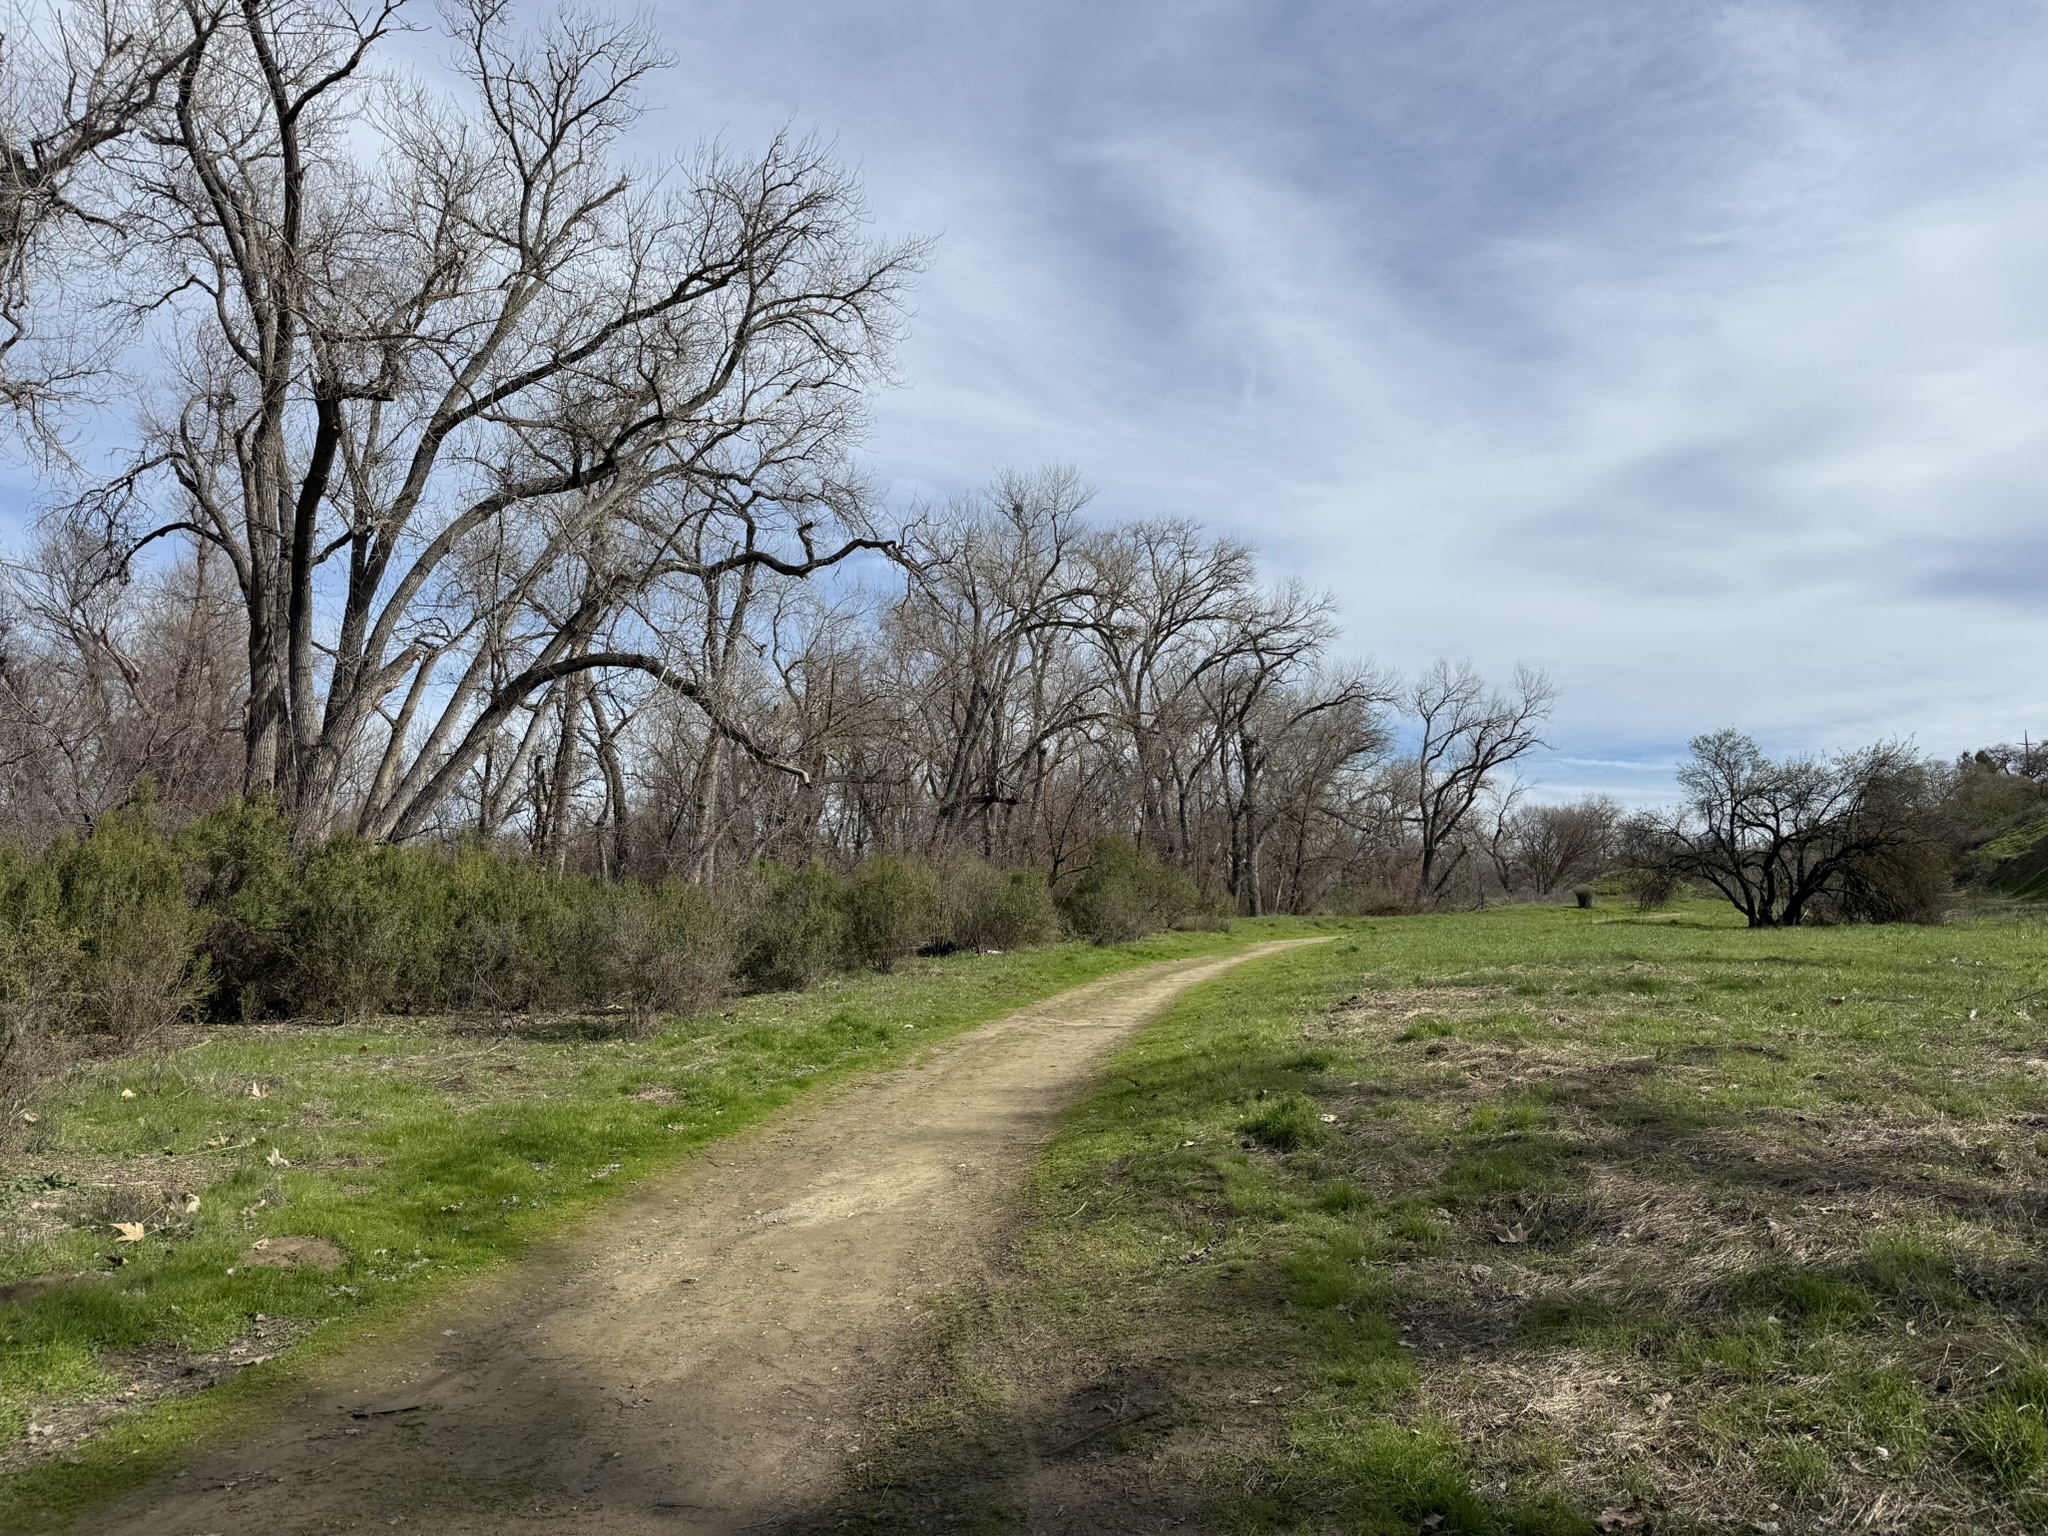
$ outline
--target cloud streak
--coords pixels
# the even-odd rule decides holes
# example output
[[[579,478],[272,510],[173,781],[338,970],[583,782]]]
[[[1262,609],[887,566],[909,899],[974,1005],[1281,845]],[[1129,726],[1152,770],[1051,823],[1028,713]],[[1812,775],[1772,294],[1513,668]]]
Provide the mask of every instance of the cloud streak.
[[[1003,466],[1070,461],[1098,486],[1104,516],[1181,512],[1259,545],[1270,569],[1335,591],[1351,648],[1411,667],[1448,654],[1503,676],[1516,660],[1547,666],[1564,690],[1541,790],[1655,794],[1691,733],[1736,722],[1777,748],[1837,748],[1898,734],[1942,753],[2048,726],[2038,660],[2048,649],[2048,284],[2048,107],[2037,82],[2048,17],[2036,4],[1627,3],[1623,0],[1289,0],[1074,1],[850,0],[774,7],[706,0],[654,12],[681,62],[638,147],[665,156],[713,134],[745,146],[788,124],[821,130],[865,176],[881,233],[940,235],[896,390],[879,404],[869,449],[878,481],[904,502],[964,490]]]

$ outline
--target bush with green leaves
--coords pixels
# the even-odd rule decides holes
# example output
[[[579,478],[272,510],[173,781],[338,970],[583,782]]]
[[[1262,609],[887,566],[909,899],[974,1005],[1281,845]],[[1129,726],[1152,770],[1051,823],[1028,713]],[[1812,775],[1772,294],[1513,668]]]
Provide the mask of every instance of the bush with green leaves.
[[[874,855],[858,864],[848,879],[845,892],[845,937],[847,958],[853,968],[887,972],[900,960],[929,946],[938,939],[942,916],[939,882],[927,865]]]
[[[391,1009],[399,999],[402,981],[412,982],[412,1001],[434,1005],[436,995],[419,996],[419,978],[431,970],[439,926],[431,904],[430,882],[420,879],[419,859],[403,850],[343,837],[309,851],[298,870],[284,927],[289,970],[288,1011],[346,1020]]]
[[[291,959],[286,935],[297,874],[289,823],[273,796],[251,795],[227,803],[183,827],[175,836],[188,901],[202,916],[200,945],[213,981],[211,1004],[216,1015],[250,1019],[293,1009]]]
[[[205,960],[197,951],[204,920],[188,902],[180,853],[158,824],[153,803],[147,795],[100,818],[84,838],[62,835],[39,861],[46,872],[37,916],[53,919],[76,937],[73,1016],[83,1029],[126,1044],[141,1040],[190,1015],[209,991]]]
[[[1198,916],[1206,910],[1198,889],[1188,876],[1126,840],[1111,838],[1097,842],[1087,866],[1062,895],[1060,905],[1068,924],[1076,934],[1100,944],[1127,942]]]
[[[793,868],[765,859],[753,871],[741,948],[740,976],[749,984],[764,989],[795,989],[809,986],[839,968],[846,948],[846,887],[839,877],[819,862]]]
[[[1057,937],[1058,923],[1043,873],[962,862],[941,878],[924,863],[872,856],[843,878],[819,863],[793,868],[764,861],[739,890],[714,893],[673,880],[656,885],[557,873],[479,842],[409,847],[373,844],[345,835],[300,849],[274,799],[236,800],[167,834],[146,797],[101,819],[86,836],[61,836],[39,858],[0,844],[0,1079],[22,1075],[52,1032],[103,1033],[125,1042],[200,1011],[220,1020],[296,1016],[354,1019],[378,1013],[620,1011],[639,1027],[663,1013],[702,1006],[732,985],[800,989],[840,969],[884,969],[932,945],[1011,949]],[[1189,905],[1166,873],[1140,859],[1109,901],[1134,900],[1154,927]]]

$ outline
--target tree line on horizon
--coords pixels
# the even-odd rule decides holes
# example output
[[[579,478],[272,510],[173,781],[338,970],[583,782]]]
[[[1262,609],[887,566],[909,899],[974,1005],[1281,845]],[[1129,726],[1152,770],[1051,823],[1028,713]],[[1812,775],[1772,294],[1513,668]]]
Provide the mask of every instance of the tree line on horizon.
[[[1072,471],[1017,472],[948,505],[892,512],[863,480],[856,454],[873,394],[887,382],[926,242],[875,240],[857,181],[818,143],[780,135],[754,154],[721,145],[655,164],[626,148],[668,58],[643,24],[569,10],[523,28],[500,0],[464,0],[438,13],[446,71],[431,80],[398,66],[392,43],[416,24],[399,0],[238,6],[87,0],[32,19],[0,56],[0,404],[46,472],[51,504],[0,580],[0,835],[29,851],[85,835],[147,785],[154,814],[173,829],[247,796],[279,811],[300,859],[334,841],[515,851],[546,872],[721,888],[765,864],[856,872],[867,859],[1034,869],[1065,892],[1107,857],[1174,872],[1216,913],[1413,910],[1564,890],[1620,868],[1651,898],[1680,880],[1722,891],[1757,924],[1928,915],[1969,839],[1957,806],[1998,800],[1995,835],[2039,808],[2037,763],[1935,767],[1899,746],[1777,764],[1736,733],[1700,738],[1676,813],[1524,804],[1516,771],[1540,748],[1555,689],[1539,670],[1495,681],[1452,661],[1407,677],[1338,657],[1329,599],[1261,576],[1252,549],[1176,519],[1097,523]],[[108,468],[75,463],[65,427],[92,411]]]
[[[852,866],[868,854],[1035,865],[1059,882],[1120,837],[1243,913],[1309,910],[1346,893],[1427,906],[1475,878],[1477,812],[1539,740],[1552,688],[1532,671],[1498,687],[1451,663],[1406,680],[1334,659],[1328,599],[1261,579],[1250,548],[1171,519],[1096,526],[1071,472],[1016,474],[950,506],[892,513],[863,481],[855,455],[874,391],[887,380],[926,242],[875,240],[858,183],[817,143],[780,135],[754,154],[719,145],[653,164],[626,148],[667,58],[644,24],[570,10],[522,27],[499,0],[465,0],[438,13],[447,71],[432,82],[399,69],[391,45],[416,23],[397,1],[236,6],[92,0],[36,18],[0,56],[0,365],[21,444],[40,455],[52,493],[31,547],[11,552],[0,616],[0,832],[32,848],[123,805],[145,779],[174,824],[246,792],[276,802],[303,848],[346,834],[377,844],[479,839],[565,870],[718,883],[764,859]],[[97,408],[99,469],[72,462],[63,425]]]

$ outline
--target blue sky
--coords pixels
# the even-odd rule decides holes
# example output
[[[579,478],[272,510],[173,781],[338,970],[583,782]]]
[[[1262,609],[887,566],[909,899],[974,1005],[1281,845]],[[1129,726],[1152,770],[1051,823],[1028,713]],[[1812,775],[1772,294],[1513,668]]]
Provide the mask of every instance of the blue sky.
[[[896,391],[880,404],[869,449],[878,482],[904,500],[967,488],[1006,464],[1075,463],[1110,517],[1179,511],[1257,543],[1275,575],[1299,574],[1337,594],[1351,648],[1410,668],[1443,653],[1503,675],[1519,659],[1548,667],[1564,692],[1540,780],[1548,792],[1658,793],[1687,735],[1733,722],[1776,747],[1841,747],[1897,733],[1936,753],[2048,728],[2048,516],[2048,93],[2039,88],[2048,12],[2041,4],[1316,3],[861,0],[777,7],[718,0],[653,12],[682,63],[641,140],[650,152],[716,132],[743,146],[786,122],[827,135],[865,177],[881,232],[939,235]]]
[[[1897,734],[1938,755],[2048,727],[2048,89],[2048,4],[1999,0],[1692,3],[1688,0],[1127,0],[666,2],[650,13],[679,60],[634,146],[653,159],[719,135],[741,149],[786,126],[823,135],[866,181],[879,235],[936,235],[897,389],[880,400],[868,449],[876,483],[904,505],[980,485],[1001,468],[1068,462],[1096,486],[1103,517],[1182,513],[1258,545],[1273,576],[1301,576],[1339,599],[1349,650],[1410,669],[1448,655],[1505,678],[1518,661],[1546,667],[1562,689],[1539,791],[1661,795],[1689,735],[1735,723],[1777,750],[1842,748]],[[0,524],[18,531],[34,485],[16,466],[0,473]]]

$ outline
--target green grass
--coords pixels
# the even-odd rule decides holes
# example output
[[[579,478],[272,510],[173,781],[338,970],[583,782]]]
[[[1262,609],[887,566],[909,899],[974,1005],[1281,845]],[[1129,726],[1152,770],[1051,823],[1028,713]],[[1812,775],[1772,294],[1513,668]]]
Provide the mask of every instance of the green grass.
[[[0,1529],[38,1529],[162,1466],[196,1438],[232,1427],[297,1370],[394,1308],[499,1262],[647,1175],[820,1085],[878,1065],[1047,995],[1140,963],[1233,948],[1277,925],[1235,935],[1174,934],[1105,949],[1085,945],[907,963],[892,975],[839,980],[805,993],[758,996],[637,1040],[583,1038],[590,1021],[383,1021],[372,1027],[224,1026],[154,1055],[87,1064],[38,1104],[37,1145],[12,1157],[0,1217],[10,1240],[1,1248],[0,1437],[21,1464],[30,1422],[70,1429],[107,1412],[120,1391],[182,1360],[217,1360],[234,1340],[302,1338],[280,1361],[238,1373],[222,1388],[114,1416],[113,1427],[0,1483]],[[339,1272],[252,1267],[244,1261],[259,1238],[324,1237],[349,1255]],[[142,1221],[149,1233],[140,1243],[117,1243],[113,1221]]]
[[[1009,1280],[943,1307],[900,1385],[899,1433],[869,1456],[847,1529],[1021,1529],[1028,1500],[1059,1499],[1078,1528],[1114,1528],[1135,1508],[1236,1532],[1587,1532],[1641,1516],[1659,1531],[1850,1529],[2018,1532],[2048,1525],[2048,1277],[2037,1220],[2048,1204],[2048,951],[2039,919],[1999,918],[1946,927],[1751,931],[1704,903],[1668,915],[1538,908],[1353,924],[1339,942],[1261,961],[1191,995],[1124,1052],[1069,1121],[1035,1176],[1033,1225]]]

